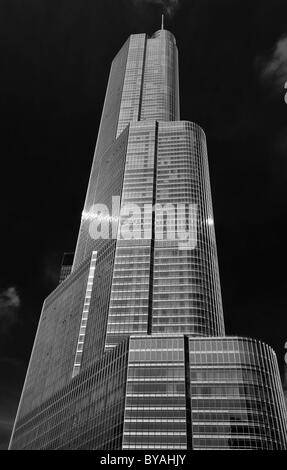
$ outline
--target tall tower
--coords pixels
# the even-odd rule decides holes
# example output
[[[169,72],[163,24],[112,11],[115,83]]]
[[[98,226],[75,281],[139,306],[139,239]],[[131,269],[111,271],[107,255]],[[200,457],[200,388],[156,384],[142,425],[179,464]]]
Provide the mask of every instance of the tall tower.
[[[10,444],[12,449],[286,449],[286,411],[275,352],[268,346],[252,339],[225,336],[205,134],[197,124],[180,120],[178,65],[178,55],[175,37],[163,27],[151,37],[143,34],[132,35],[117,55],[112,64],[71,274],[45,300]]]

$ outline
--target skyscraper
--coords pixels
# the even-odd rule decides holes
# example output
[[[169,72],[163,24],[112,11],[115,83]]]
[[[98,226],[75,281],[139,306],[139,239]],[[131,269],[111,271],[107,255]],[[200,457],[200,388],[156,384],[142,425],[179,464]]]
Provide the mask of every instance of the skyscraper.
[[[230,337],[225,335],[205,135],[202,129],[192,122],[180,121],[179,98],[178,55],[175,37],[163,28],[150,37],[144,34],[132,35],[120,50],[112,64],[93,163],[71,272],[45,300],[10,443],[12,449],[287,449],[286,411],[275,352],[264,343],[247,338]]]

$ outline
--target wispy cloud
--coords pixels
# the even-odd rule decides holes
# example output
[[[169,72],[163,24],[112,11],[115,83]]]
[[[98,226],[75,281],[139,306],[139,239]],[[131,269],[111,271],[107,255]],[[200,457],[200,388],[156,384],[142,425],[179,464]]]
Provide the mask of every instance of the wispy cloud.
[[[271,81],[275,84],[276,88],[280,87],[280,91],[282,91],[282,88],[287,80],[287,35],[283,35],[277,42],[271,54],[268,55],[259,59],[261,67],[261,78],[265,81]]]
[[[10,287],[0,292],[0,335],[4,335],[9,332],[10,327],[16,323],[18,319],[18,313],[20,305],[20,298],[15,287]]]
[[[135,5],[152,4],[158,5],[158,6],[162,8],[163,13],[167,14],[170,17],[172,17],[177,9],[179,8],[181,1],[182,0],[132,0],[132,1]]]

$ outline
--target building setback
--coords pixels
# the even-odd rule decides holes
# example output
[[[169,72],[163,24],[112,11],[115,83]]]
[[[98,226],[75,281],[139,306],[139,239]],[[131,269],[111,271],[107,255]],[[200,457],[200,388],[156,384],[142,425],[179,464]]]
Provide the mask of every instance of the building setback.
[[[144,34],[131,35],[112,62],[107,90],[72,269],[70,260],[63,264],[61,282],[44,303],[10,443],[10,449],[203,449],[287,449],[286,410],[275,352],[267,345],[254,339],[225,336],[224,324],[205,134],[196,123],[180,120],[178,64],[178,53],[174,36],[163,28],[150,37]],[[132,220],[128,218],[127,207],[136,214]],[[104,236],[96,236],[105,224]],[[99,204],[106,212],[99,214]]]

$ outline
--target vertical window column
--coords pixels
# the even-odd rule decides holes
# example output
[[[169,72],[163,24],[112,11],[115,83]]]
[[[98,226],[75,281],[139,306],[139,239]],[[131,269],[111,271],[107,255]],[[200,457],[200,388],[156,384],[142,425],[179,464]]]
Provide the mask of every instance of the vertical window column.
[[[79,374],[80,370],[82,357],[85,338],[86,333],[86,329],[89,312],[92,290],[96,264],[97,258],[97,251],[93,251],[92,254],[87,285],[85,296],[80,328],[75,358],[73,370],[72,377],[74,377]]]

